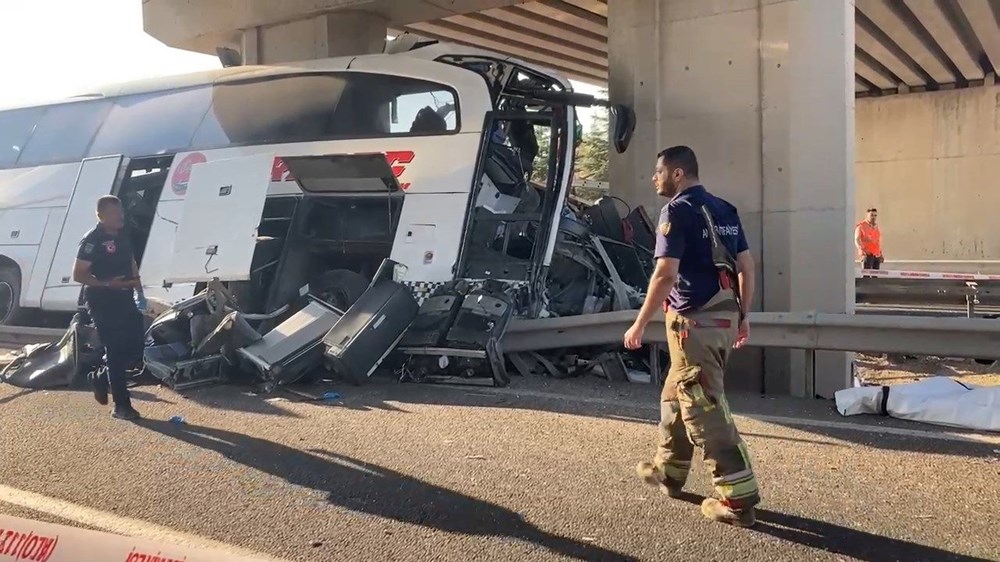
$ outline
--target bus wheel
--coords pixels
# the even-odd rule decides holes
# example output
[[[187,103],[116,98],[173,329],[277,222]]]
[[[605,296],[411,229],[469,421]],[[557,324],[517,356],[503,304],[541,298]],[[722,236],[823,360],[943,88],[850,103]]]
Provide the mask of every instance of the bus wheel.
[[[344,269],[338,269],[325,272],[311,286],[313,294],[340,310],[345,311],[353,305],[368,288],[369,280],[356,272]]]
[[[8,266],[4,267],[0,267],[0,325],[11,325],[17,321],[20,315],[20,276],[18,271]]]

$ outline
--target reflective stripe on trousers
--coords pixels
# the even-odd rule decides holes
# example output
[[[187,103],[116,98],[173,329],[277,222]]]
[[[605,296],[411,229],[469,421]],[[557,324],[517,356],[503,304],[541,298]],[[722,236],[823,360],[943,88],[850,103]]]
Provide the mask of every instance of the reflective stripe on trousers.
[[[670,365],[661,398],[660,440],[655,462],[668,478],[683,485],[689,472],[694,446],[703,448],[705,462],[713,477],[713,484],[720,498],[734,509],[753,506],[761,501],[749,453],[736,427],[724,392],[724,370],[738,331],[739,315],[732,290],[720,290],[718,294],[697,312],[682,315],[669,310],[666,318]]]

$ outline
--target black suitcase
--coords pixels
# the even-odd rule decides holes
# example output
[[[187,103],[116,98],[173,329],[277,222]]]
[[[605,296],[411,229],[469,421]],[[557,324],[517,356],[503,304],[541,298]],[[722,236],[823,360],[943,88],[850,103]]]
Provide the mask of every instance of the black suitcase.
[[[324,351],[324,363],[327,368],[356,384],[362,384],[381,362],[395,347],[415,317],[419,308],[409,288],[389,279],[376,280],[323,338]]]

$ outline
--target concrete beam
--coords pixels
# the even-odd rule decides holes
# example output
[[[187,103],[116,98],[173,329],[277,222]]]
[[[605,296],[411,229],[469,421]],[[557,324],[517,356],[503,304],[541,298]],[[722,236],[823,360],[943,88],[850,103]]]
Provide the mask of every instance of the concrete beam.
[[[921,68],[938,84],[953,82],[956,78],[929,47],[926,40],[931,38],[919,35],[912,22],[907,21],[884,0],[856,0],[856,8],[877,26],[894,42]],[[914,85],[901,74],[897,73],[907,84]],[[877,54],[865,48],[870,53],[878,58]],[[858,38],[860,44],[860,25]]]
[[[594,13],[605,18],[608,16],[608,7],[607,0],[565,0],[566,3],[571,4],[577,7]]]
[[[925,78],[914,71],[908,60],[904,60],[905,55],[901,55],[896,50],[889,47],[862,25],[856,25],[856,44],[899,78],[905,83],[911,86],[925,85],[927,82]]]
[[[607,18],[568,3],[562,0],[540,0],[535,2],[524,4],[523,9],[544,17],[593,33],[606,37],[608,36],[608,27]]]
[[[602,51],[608,53],[608,41],[607,36],[583,30],[565,23],[543,17],[520,7],[509,7],[500,9],[483,11],[480,15],[509,22],[516,25],[534,30],[542,34],[570,41],[585,47]]]
[[[346,11],[333,14],[324,14],[271,26],[264,26],[246,30],[245,35],[256,39],[257,64],[271,64],[334,57],[377,53],[383,50],[387,30],[386,19],[375,13]],[[243,43],[249,47],[250,38]]]
[[[388,0],[376,0],[377,9],[388,17],[391,24],[400,26],[414,23],[446,18],[452,16],[478,12],[523,4],[529,0]]]
[[[424,37],[471,47],[483,48],[511,55],[527,62],[550,68],[563,73],[569,78],[594,85],[603,85],[607,79],[606,70],[600,71],[588,68],[582,69],[576,65],[568,65],[564,59],[544,56],[539,56],[536,50],[522,48],[504,43],[499,43],[490,39],[482,39],[477,35],[471,35],[467,32],[459,33],[431,24],[412,24],[404,28],[413,33]]]
[[[998,27],[997,18],[990,0],[957,0],[960,8],[968,20],[992,65],[994,72],[1000,73],[1000,27]]]
[[[143,0],[143,18],[145,31],[169,46],[206,52],[215,52],[204,50],[206,42],[201,37],[233,33],[243,29],[280,24],[309,18],[321,14],[346,10],[358,10],[377,14],[396,25],[445,17],[487,9],[492,9],[520,4],[526,0],[450,0],[446,3],[432,0],[409,0],[402,2],[390,0]]]
[[[607,51],[586,47],[571,41],[547,35],[535,29],[525,27],[503,20],[480,14],[469,14],[462,16],[455,16],[444,20],[469,29],[477,29],[484,33],[496,36],[503,37],[528,45],[532,45],[555,52],[572,53],[572,58],[604,66],[607,64]]]
[[[856,58],[855,65],[855,72],[860,76],[880,89],[895,89],[898,85],[894,79],[862,58]]]
[[[285,0],[278,2],[235,0],[143,0],[143,22],[145,31],[171,47],[188,48],[198,37],[232,32],[248,28],[304,19],[320,13],[343,9],[371,8],[375,0]]]
[[[965,80],[975,80],[983,78],[984,72],[953,25],[935,0],[904,0],[905,4],[919,20],[963,76]]]
[[[530,57],[544,64],[570,69],[576,72],[594,77],[605,76],[607,71],[606,63],[592,59],[584,60],[574,54],[541,48],[536,45],[521,42],[502,35],[490,33],[480,28],[469,28],[444,20],[434,22],[413,24],[407,27],[420,34],[427,34],[476,45],[486,49],[523,58]]]

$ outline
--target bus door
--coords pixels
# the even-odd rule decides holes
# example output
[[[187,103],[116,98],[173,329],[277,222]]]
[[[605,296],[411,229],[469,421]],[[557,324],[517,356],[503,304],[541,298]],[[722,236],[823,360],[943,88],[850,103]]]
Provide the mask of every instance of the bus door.
[[[127,168],[128,159],[120,155],[83,159],[60,231],[56,248],[48,269],[45,287],[42,294],[41,304],[44,309],[65,310],[75,310],[78,306],[81,285],[72,280],[72,268],[82,237],[97,224],[96,205],[98,197],[110,194],[115,190],[116,184],[121,181],[123,171]]]
[[[177,227],[169,271],[163,280],[167,283],[193,283],[209,281],[216,278],[222,281],[245,281],[250,279],[253,256],[258,242],[265,241],[258,238],[258,227],[261,221],[275,156],[272,152],[250,156],[206,162],[192,166],[190,178]]]
[[[561,131],[552,112],[490,112],[487,117],[475,174],[477,181],[472,190],[456,277],[471,279],[494,279],[528,284],[537,294],[542,288],[535,286],[541,275],[553,225],[551,218],[560,207],[562,194],[559,188]],[[516,131],[534,130],[541,148],[535,155],[527,143],[520,147]]]

